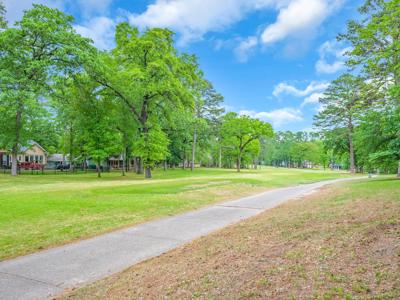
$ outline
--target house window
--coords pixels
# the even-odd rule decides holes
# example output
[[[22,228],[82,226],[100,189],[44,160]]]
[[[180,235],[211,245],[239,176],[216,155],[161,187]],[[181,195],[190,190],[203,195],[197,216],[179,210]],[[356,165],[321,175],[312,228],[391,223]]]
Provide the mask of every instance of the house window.
[[[39,161],[42,162],[43,162],[43,156],[41,154],[39,157]]]
[[[38,163],[38,155],[35,155],[35,162]]]
[[[29,156],[25,156],[25,162],[29,162]]]
[[[18,158],[18,161],[21,161],[21,154]]]
[[[30,162],[34,162],[34,157],[32,154],[29,159]]]

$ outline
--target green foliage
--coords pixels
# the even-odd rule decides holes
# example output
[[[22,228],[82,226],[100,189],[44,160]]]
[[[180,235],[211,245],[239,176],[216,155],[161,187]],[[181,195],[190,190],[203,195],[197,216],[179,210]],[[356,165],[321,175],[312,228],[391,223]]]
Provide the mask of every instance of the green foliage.
[[[351,66],[362,66],[363,70],[372,80],[377,81],[382,85],[393,80],[396,85],[400,85],[400,68],[398,67],[400,62],[400,41],[398,37],[400,36],[400,8],[398,0],[382,1],[384,0],[369,0],[359,9],[362,16],[361,21],[349,21],[347,33],[339,36],[339,38],[350,42],[353,48],[349,54],[350,58],[348,64]]]
[[[400,111],[399,107],[400,85],[400,43],[399,39],[400,31],[400,6],[397,0],[386,1],[378,0],[369,0],[359,9],[362,16],[361,21],[349,21],[346,34],[339,35],[339,39],[348,41],[352,47],[348,54],[348,66],[362,70],[364,78],[355,77],[349,74],[345,74],[334,81],[320,101],[324,109],[315,119],[315,124],[323,130],[327,146],[334,150],[336,154],[343,155],[348,148],[351,169],[356,158],[360,169],[366,169],[370,171],[377,168],[382,168],[387,171],[394,170],[398,164],[398,176],[400,176],[400,162],[399,119]]]
[[[237,170],[240,171],[242,160],[242,156],[248,149],[252,149],[252,152],[260,152],[258,140],[263,137],[272,137],[273,133],[272,126],[268,123],[263,122],[257,119],[253,119],[247,116],[239,116],[235,113],[231,112],[224,116],[221,128],[221,135],[224,147],[232,152],[237,158]]]
[[[0,1],[0,30],[3,29],[7,27],[7,23],[5,17],[5,11],[6,13],[5,7],[3,3],[3,2]]]
[[[365,92],[367,88],[363,78],[354,76],[350,74],[345,74],[334,80],[324,93],[324,96],[320,99],[323,109],[314,118],[315,120],[314,125],[327,132],[326,136],[332,136],[336,139],[335,135],[331,135],[328,131],[339,131],[345,134],[346,138],[348,141],[348,148],[346,149],[349,155],[350,171],[354,173],[356,171],[353,134],[354,136],[354,127],[359,119],[360,109],[366,99]],[[340,145],[344,145],[342,142]]]
[[[322,141],[313,133],[301,132],[294,133],[289,131],[284,132],[277,132],[274,137],[262,140],[262,160],[267,164],[275,166],[295,167],[299,168],[304,167],[322,166],[327,167],[329,163],[334,163],[334,159],[330,159]]]
[[[116,29],[116,37],[117,47],[109,54],[103,53],[93,66],[89,67],[89,73],[91,77],[104,87],[110,95],[118,99],[122,108],[131,115],[139,130],[138,138],[140,139],[140,151],[133,150],[135,154],[140,156],[147,168],[146,177],[151,177],[150,170],[158,160],[165,160],[169,143],[160,129],[156,129],[159,122],[165,123],[171,119],[171,112],[194,108],[194,85],[199,79],[198,65],[194,56],[185,55],[179,55],[173,45],[173,33],[166,29],[149,29],[142,33],[136,28],[131,26],[127,23],[119,23]],[[164,149],[156,153],[151,153],[153,149]],[[155,139],[157,135],[161,139]]]
[[[87,77],[75,78],[75,103],[77,112],[78,126],[80,129],[81,138],[84,142],[83,151],[96,162],[99,176],[100,176],[100,166],[103,160],[116,153],[120,153],[120,146],[115,142],[120,140],[115,129],[115,111],[114,104],[110,98],[102,94],[102,90],[98,89],[98,85]]]
[[[133,147],[135,156],[136,155],[143,158],[143,163],[145,168],[153,168],[156,163],[163,160],[167,157],[168,153],[168,147],[169,141],[166,134],[162,131],[160,127],[155,125],[151,128],[146,133],[142,133],[139,139],[135,142]]]
[[[61,74],[77,72],[87,53],[91,48],[89,41],[76,34],[72,25],[73,18],[57,10],[40,5],[34,5],[33,9],[26,11],[21,21],[15,23],[15,27],[8,28],[0,32],[0,106],[2,111],[1,126],[8,129],[2,132],[0,139],[1,146],[12,150],[13,158],[13,174],[16,175],[16,155],[20,146],[26,144],[28,139],[32,139],[34,124],[36,120],[41,118],[45,112],[46,101],[42,97],[46,95],[51,87],[52,80]]]

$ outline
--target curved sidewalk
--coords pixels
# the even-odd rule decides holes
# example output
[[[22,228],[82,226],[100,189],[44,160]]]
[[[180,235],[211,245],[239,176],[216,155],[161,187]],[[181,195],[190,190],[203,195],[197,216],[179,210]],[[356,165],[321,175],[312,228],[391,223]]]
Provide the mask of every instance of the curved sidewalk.
[[[221,228],[258,214],[291,199],[303,196],[323,186],[338,182],[359,179],[355,178],[338,179],[271,190],[257,195],[218,204],[194,211],[146,223],[78,242],[5,261],[0,263],[0,299],[4,300],[13,299],[44,299],[53,297],[66,289],[86,284],[122,270],[141,261],[158,255]]]

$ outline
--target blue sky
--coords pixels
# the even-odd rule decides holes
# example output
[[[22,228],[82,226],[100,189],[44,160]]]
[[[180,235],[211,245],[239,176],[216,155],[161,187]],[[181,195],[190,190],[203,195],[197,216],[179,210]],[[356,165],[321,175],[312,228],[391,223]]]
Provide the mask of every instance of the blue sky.
[[[226,109],[255,117],[272,123],[276,130],[310,130],[312,126],[312,116],[319,110],[318,99],[331,81],[345,71],[343,54],[349,49],[347,45],[335,40],[337,34],[345,31],[347,20],[358,18],[357,8],[362,4],[362,0],[132,0],[128,1],[116,0],[17,0],[5,0],[8,21],[12,22],[21,17],[23,9],[27,9],[35,2],[58,8],[74,16],[76,20],[75,28],[81,34],[91,38],[99,48],[108,49],[112,47],[115,24],[120,21],[127,21],[143,29],[147,27],[167,27],[176,32],[176,44],[180,51],[196,54],[207,78],[212,81],[217,90],[224,95]]]

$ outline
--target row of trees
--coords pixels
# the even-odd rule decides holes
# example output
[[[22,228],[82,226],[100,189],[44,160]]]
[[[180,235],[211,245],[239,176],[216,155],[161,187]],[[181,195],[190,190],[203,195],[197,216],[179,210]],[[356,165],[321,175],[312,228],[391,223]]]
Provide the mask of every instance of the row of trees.
[[[400,10],[399,1],[369,0],[360,9],[361,21],[349,21],[347,33],[339,35],[339,40],[345,41],[352,45],[351,50],[347,52],[349,72],[334,80],[321,99],[322,110],[315,118],[315,125],[320,128],[327,148],[332,149],[336,155],[348,156],[350,171],[381,169],[391,172],[397,168],[397,173],[400,178]]]
[[[123,172],[127,169],[128,162],[134,159],[136,171],[150,178],[152,168],[159,163],[187,166],[194,169],[196,160],[209,165],[230,166],[235,163],[238,170],[250,159],[257,157],[260,150],[260,138],[273,135],[270,124],[232,113],[224,115],[221,106],[223,98],[204,77],[199,67],[195,56],[178,53],[174,46],[173,32],[166,29],[149,29],[143,32],[125,22],[116,25],[115,48],[109,51],[100,51],[93,46],[92,41],[77,34],[72,27],[73,18],[57,10],[41,5],[35,5],[12,27],[7,27],[2,16],[0,22],[0,74],[0,147],[12,150],[12,175],[17,175],[17,155],[21,146],[26,145],[30,139],[34,139],[49,149],[67,154],[72,166],[90,158],[96,162],[99,177],[102,162],[108,157],[122,154]],[[4,7],[0,5],[0,16],[4,15]]]
[[[318,134],[311,132],[299,132],[295,133],[288,131],[284,132],[277,132],[274,137],[266,139],[262,139],[262,149],[260,157],[265,164],[278,167],[301,168],[311,168],[319,166],[323,167],[324,169],[329,166],[333,167],[340,164],[341,162],[338,158],[334,156],[332,152],[326,149]]]

